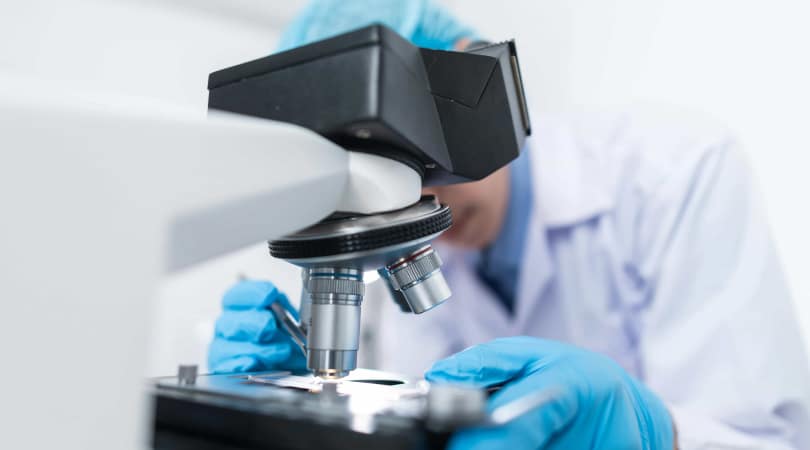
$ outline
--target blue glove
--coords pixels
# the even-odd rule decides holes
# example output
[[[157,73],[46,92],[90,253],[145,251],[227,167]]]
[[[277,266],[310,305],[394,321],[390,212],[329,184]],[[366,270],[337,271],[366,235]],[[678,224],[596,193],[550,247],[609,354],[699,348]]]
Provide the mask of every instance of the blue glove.
[[[488,406],[491,410],[506,403],[538,391],[547,391],[551,397],[548,402],[500,427],[471,429],[461,431],[451,438],[450,449],[638,449],[653,450],[673,448],[673,426],[667,409],[655,395],[608,357],[557,342],[527,337],[513,337],[500,339],[473,347],[436,363],[425,376],[430,382],[451,382],[481,387],[507,383],[503,388],[492,396]]]
[[[223,297],[223,311],[216,324],[214,338],[210,346],[208,358],[209,370],[215,373],[226,373],[282,369],[287,370],[296,370],[305,368],[306,364],[305,357],[287,333],[277,327],[277,323],[269,307],[273,302],[280,302],[297,317],[296,313],[286,296],[271,283],[264,281],[242,281],[231,288]]]
[[[477,40],[477,35],[472,29],[459,23],[447,12],[429,0],[314,0],[309,3],[287,28],[281,38],[279,51],[289,49],[375,23],[385,24],[416,45],[422,47],[446,50],[451,50],[460,39]]]

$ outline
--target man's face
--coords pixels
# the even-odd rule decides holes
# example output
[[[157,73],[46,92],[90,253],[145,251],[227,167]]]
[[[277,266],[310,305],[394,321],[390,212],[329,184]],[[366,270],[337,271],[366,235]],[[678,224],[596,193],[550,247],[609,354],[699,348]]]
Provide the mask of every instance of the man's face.
[[[441,203],[449,205],[452,211],[453,219],[453,226],[441,235],[440,240],[455,246],[472,249],[483,249],[495,240],[502,226],[508,204],[509,188],[509,170],[507,166],[481,180],[462,184],[425,188],[422,193],[436,195]]]

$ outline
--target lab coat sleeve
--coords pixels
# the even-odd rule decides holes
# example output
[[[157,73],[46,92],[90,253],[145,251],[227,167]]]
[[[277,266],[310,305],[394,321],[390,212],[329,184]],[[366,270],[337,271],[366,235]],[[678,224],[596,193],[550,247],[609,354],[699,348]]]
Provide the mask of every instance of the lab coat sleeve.
[[[791,300],[748,167],[732,138],[719,137],[682,152],[667,169],[662,181],[643,194],[642,206],[635,222],[637,240],[633,250],[638,275],[646,281],[645,307],[638,308],[640,360],[643,380],[667,402],[679,433],[681,449],[746,448],[766,449],[810,448],[808,368]]]

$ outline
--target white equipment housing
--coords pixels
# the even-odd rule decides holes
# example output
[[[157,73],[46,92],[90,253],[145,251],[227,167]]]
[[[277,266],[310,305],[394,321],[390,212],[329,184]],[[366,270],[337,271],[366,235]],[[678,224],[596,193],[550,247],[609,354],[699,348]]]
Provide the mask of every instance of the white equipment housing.
[[[0,351],[5,361],[0,389],[0,448],[118,449],[143,447],[149,411],[143,389],[150,307],[161,276],[231,250],[289,233],[318,221],[337,210],[368,213],[400,208],[419,200],[422,180],[412,169],[382,157],[350,153],[311,132],[295,126],[237,116],[215,115],[204,118],[197,113],[130,99],[71,94],[16,80],[0,84],[0,206],[0,280],[6,301],[0,319]]]

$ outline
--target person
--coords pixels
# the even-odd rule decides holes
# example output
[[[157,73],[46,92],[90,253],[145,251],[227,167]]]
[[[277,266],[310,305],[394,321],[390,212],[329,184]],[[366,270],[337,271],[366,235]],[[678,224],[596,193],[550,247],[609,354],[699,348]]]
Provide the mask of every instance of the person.
[[[485,386],[507,383],[490,401],[491,408],[541,389],[553,393],[550,402],[498,428],[464,430],[453,437],[451,448],[571,449],[588,448],[690,449],[705,448],[810,448],[810,378],[789,296],[749,170],[732,135],[722,127],[677,112],[647,111],[632,113],[532,117],[535,129],[527,149],[514,162],[481,181],[426,189],[452,208],[455,225],[441,237],[444,272],[456,298],[417,319],[385,310],[375,338],[379,367],[403,371],[425,368],[439,358],[425,374],[427,380]],[[281,48],[289,48],[375,22],[383,22],[419,46],[459,50],[481,37],[430,1],[353,1],[322,0],[311,2],[283,34]],[[247,280],[226,293],[209,355],[210,369],[224,373],[305,365],[286,334],[279,332],[267,306],[277,300],[291,308],[288,299],[270,282]]]

